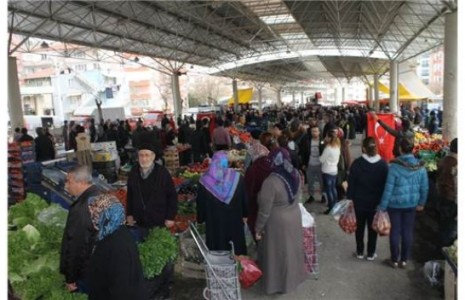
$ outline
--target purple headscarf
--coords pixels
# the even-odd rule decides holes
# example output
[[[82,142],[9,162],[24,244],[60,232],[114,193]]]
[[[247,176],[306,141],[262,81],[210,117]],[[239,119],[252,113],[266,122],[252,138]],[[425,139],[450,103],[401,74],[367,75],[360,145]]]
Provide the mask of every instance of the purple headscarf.
[[[289,153],[286,149],[281,147],[276,147],[269,153],[269,157],[271,161],[271,166],[272,170],[271,174],[278,176],[284,182],[289,198],[289,203],[293,203],[297,196],[300,184],[300,176],[297,170],[293,167]]]
[[[199,182],[211,193],[220,201],[226,204],[229,204],[234,195],[238,182],[239,182],[240,174],[233,169],[228,167],[228,157],[226,151],[219,151],[214,154],[209,168],[207,172],[201,177]]]

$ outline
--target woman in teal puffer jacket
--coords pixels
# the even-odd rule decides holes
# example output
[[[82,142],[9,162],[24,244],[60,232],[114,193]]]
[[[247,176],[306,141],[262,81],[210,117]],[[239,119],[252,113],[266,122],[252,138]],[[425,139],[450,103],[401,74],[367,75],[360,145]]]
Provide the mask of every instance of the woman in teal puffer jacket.
[[[410,255],[413,238],[414,223],[416,211],[422,211],[426,202],[428,193],[428,180],[427,173],[422,161],[415,158],[412,153],[413,145],[408,139],[402,139],[399,144],[400,156],[391,162],[381,202],[379,206],[380,210],[388,212],[391,221],[390,244],[391,257],[389,263],[392,267],[397,268],[399,265],[404,268]]]

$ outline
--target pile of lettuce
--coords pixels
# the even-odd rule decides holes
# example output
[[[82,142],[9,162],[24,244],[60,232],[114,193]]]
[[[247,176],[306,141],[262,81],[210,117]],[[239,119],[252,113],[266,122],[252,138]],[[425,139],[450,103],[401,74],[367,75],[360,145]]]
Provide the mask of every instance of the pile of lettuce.
[[[60,247],[67,216],[67,211],[57,204],[49,204],[37,195],[29,193],[24,201],[9,208],[8,217],[9,226],[8,235],[8,278],[16,295],[23,300],[50,299],[50,300],[87,299],[86,295],[77,293],[72,294],[66,291],[64,278],[59,272]]]

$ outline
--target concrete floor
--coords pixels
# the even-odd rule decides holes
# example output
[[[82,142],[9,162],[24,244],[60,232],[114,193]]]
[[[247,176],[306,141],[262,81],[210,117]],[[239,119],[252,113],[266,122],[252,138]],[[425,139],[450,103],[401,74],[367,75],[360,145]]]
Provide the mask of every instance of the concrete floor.
[[[320,243],[318,248],[319,272],[318,280],[311,276],[292,293],[268,296],[261,292],[259,283],[247,290],[242,289],[242,299],[298,299],[361,300],[372,300],[442,299],[441,290],[436,287],[431,287],[423,275],[421,267],[426,260],[438,258],[438,254],[428,248],[432,243],[434,233],[420,224],[432,222],[424,222],[425,217],[419,216],[417,220],[421,227],[415,226],[418,232],[413,251],[413,260],[406,269],[393,269],[383,264],[383,260],[389,257],[389,242],[388,237],[379,237],[377,245],[378,258],[374,261],[359,260],[353,256],[355,249],[355,239],[354,234],[348,235],[341,230],[335,220],[330,216],[322,214],[327,207],[318,201],[306,206],[314,217],[317,225],[317,236]],[[201,290],[205,285],[205,281],[201,280],[195,282],[191,280],[181,279],[174,284],[173,299],[202,299]],[[361,136],[357,136],[351,147],[352,159],[358,158],[361,154]]]
[[[318,248],[319,270],[319,275],[317,280],[311,276],[293,292],[288,294],[268,296],[262,293],[258,284],[247,290],[242,290],[242,299],[319,299],[343,300],[356,299],[360,300],[405,299],[442,299],[440,290],[430,287],[422,273],[422,263],[416,262],[414,257],[412,263],[405,269],[393,269],[383,264],[383,260],[389,257],[389,237],[379,237],[377,245],[378,258],[374,261],[359,260],[353,256],[355,249],[355,239],[354,234],[350,235],[343,232],[332,217],[322,214],[327,206],[316,201],[306,207],[314,216],[317,226],[317,236],[320,243]],[[358,158],[361,154],[361,136],[357,136],[351,147],[352,159]]]

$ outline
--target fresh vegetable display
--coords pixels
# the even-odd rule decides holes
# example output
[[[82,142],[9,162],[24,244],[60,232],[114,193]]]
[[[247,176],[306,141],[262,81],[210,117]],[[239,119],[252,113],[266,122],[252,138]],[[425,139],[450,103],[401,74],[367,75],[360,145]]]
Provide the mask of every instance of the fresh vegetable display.
[[[178,245],[174,236],[165,228],[154,228],[150,230],[146,240],[138,245],[139,251],[139,255],[142,265],[145,278],[151,279],[160,274],[167,263],[172,262],[176,259],[178,252]]]
[[[189,226],[189,222],[195,222],[196,220],[196,216],[195,214],[185,215],[180,215],[178,214],[175,218],[175,224],[174,226],[170,228],[170,232],[174,234],[177,234],[185,232],[188,228]]]
[[[59,272],[59,251],[67,216],[67,211],[57,204],[48,205],[45,201],[35,194],[29,193],[24,201],[11,207],[8,214],[9,227],[16,230],[8,230],[8,278],[17,296],[23,300],[50,299],[54,300],[63,299],[87,299],[87,296],[79,293],[72,293],[66,292],[64,278]]]

